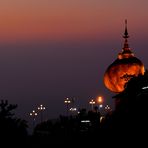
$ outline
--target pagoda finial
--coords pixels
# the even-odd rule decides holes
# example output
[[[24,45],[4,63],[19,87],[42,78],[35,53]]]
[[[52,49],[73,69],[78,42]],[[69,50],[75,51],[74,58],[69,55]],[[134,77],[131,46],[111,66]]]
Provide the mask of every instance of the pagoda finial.
[[[127,38],[129,38],[128,32],[127,29],[127,19],[125,19],[125,30],[123,38],[125,39],[124,44],[123,50],[124,49],[125,50],[129,50],[129,46]]]
[[[125,19],[125,30],[123,38],[129,38],[128,32],[127,29],[127,19]]]
[[[125,58],[133,56],[131,57],[135,56],[134,55],[129,46],[128,42],[129,34],[128,36],[127,25],[127,19],[125,19],[125,31],[123,36],[124,40],[124,45],[122,49],[122,57],[120,58]]]

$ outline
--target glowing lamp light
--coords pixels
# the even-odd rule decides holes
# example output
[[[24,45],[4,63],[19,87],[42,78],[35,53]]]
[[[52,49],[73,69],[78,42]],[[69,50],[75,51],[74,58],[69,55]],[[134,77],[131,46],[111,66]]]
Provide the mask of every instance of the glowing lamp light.
[[[68,99],[70,98],[66,98],[64,101],[65,104],[70,104],[72,102]]]
[[[105,108],[107,110],[111,109],[110,108],[109,105],[106,105]]]
[[[69,105],[71,104],[71,100],[68,98],[67,97],[64,101],[65,105],[66,104],[67,115],[68,117],[69,109]]]
[[[35,123],[34,122],[36,118],[37,114],[38,115],[36,111],[34,110],[29,114],[33,119],[33,126]]]
[[[70,108],[70,111],[77,111],[77,108]]]
[[[34,109],[30,114],[30,116],[37,116],[37,114]]]
[[[38,106],[38,110],[45,110],[45,107],[41,104],[39,108]]]
[[[33,119],[33,129],[35,126],[35,122],[37,114],[38,115],[36,111],[35,110],[31,110],[33,111],[29,114]]]
[[[101,104],[98,106],[101,108],[104,106]]]
[[[38,108],[39,113],[40,111],[41,117],[41,122],[43,122],[43,112],[45,109],[45,107],[41,104]]]
[[[90,106],[91,105],[93,111],[93,107],[95,103],[96,103],[94,99],[91,99],[89,102]]]
[[[103,99],[100,95],[98,98],[98,102],[99,104],[103,103]]]
[[[89,104],[95,104],[94,98],[93,100],[92,98],[89,102]]]

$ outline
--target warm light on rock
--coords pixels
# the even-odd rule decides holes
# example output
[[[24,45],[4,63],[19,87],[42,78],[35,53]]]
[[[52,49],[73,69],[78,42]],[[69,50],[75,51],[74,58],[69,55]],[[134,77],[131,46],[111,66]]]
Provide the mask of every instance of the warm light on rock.
[[[127,26],[127,20],[126,23],[125,32],[123,37],[125,38],[124,46],[121,53],[118,54],[118,58],[108,67],[104,75],[104,83],[105,85],[110,91],[118,93],[123,91],[126,83],[134,76],[139,76],[137,75],[141,74],[143,75],[145,70],[144,67],[143,63],[137,58],[135,57],[133,53],[129,47],[127,39],[129,36],[128,37]]]
[[[106,87],[110,90],[114,92],[122,92],[124,89],[125,84],[130,78],[134,76],[138,76],[140,74],[144,74],[144,66],[140,60],[135,57],[131,57],[133,58],[118,59],[113,62],[107,69],[104,76],[104,83]]]

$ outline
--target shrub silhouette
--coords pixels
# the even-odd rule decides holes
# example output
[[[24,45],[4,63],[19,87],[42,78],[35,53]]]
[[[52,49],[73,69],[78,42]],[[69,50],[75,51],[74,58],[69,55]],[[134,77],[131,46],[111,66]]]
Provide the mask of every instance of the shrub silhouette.
[[[17,105],[9,104],[7,100],[1,100],[0,105],[0,132],[1,144],[4,143],[8,145],[10,144],[10,143],[5,141],[11,141],[11,144],[13,143],[15,144],[19,144],[17,143],[21,141],[19,140],[25,140],[27,137],[27,123],[26,121],[19,118],[15,117],[15,115],[13,111],[14,110],[17,108]]]

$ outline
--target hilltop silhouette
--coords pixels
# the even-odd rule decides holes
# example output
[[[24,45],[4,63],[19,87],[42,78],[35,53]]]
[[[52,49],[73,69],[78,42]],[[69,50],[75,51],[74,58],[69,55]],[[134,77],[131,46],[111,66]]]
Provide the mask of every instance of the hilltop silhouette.
[[[24,119],[17,118],[13,112],[17,107],[16,105],[9,104],[7,100],[1,100],[0,107],[0,135],[2,140],[0,144],[5,145],[10,144],[8,141],[12,141],[11,142],[11,145],[18,146],[21,141],[21,146],[41,147],[48,146],[63,146],[67,147],[70,145],[74,146],[87,145],[91,144],[94,147],[96,143],[108,145],[107,141],[120,141],[121,143],[134,142],[142,142],[138,139],[145,137],[143,135],[147,133],[148,126],[147,117],[148,109],[147,111],[148,97],[148,72],[146,71],[144,75],[139,75],[138,77],[134,77],[129,80],[125,86],[125,90],[117,95],[113,96],[116,104],[115,110],[110,110],[104,115],[101,114],[97,106],[94,106],[93,110],[88,111],[84,108],[80,109],[78,114],[65,116],[61,115],[55,120],[50,119],[46,121],[40,123],[36,125],[32,134],[33,135],[28,135],[27,130],[27,123]]]

